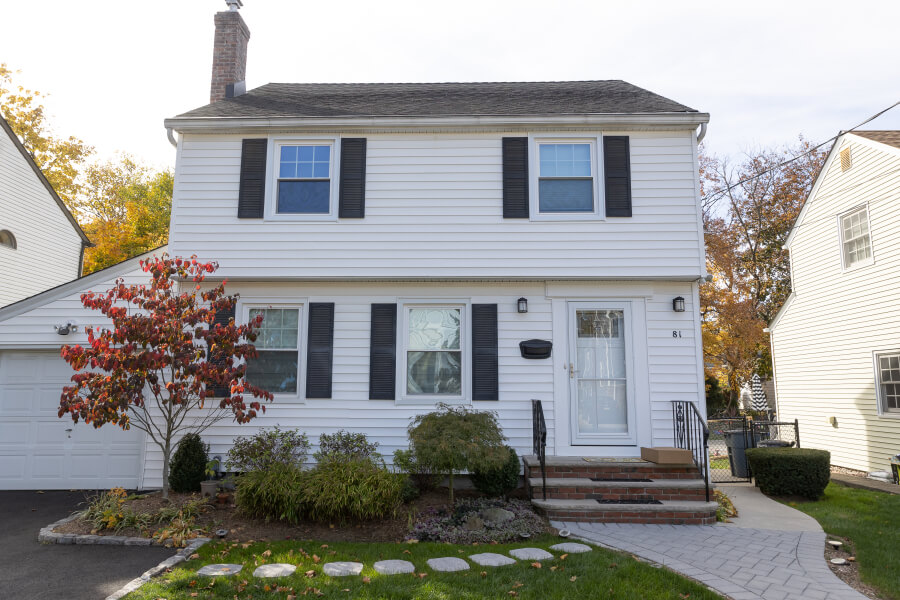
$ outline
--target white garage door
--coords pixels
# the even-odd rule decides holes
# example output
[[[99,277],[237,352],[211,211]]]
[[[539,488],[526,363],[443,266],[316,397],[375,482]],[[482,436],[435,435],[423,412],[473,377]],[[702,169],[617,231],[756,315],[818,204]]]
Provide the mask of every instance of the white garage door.
[[[144,433],[137,430],[124,431],[112,424],[96,429],[80,420],[77,425],[67,416],[60,419],[57,415],[62,387],[68,383],[73,371],[59,356],[58,352],[0,351],[0,489],[104,489],[116,486],[135,489],[139,483]]]

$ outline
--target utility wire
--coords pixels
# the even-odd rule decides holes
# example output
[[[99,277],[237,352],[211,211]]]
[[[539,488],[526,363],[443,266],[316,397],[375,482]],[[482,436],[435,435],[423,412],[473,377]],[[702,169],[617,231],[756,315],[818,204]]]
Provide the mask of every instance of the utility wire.
[[[836,135],[808,150],[756,174],[747,177],[723,189],[718,190],[706,195],[702,198],[702,202],[707,202],[713,200],[717,200],[723,195],[738,186],[758,178],[776,169],[780,168],[814,152],[824,146],[833,142],[842,135],[853,131],[875,119],[892,109],[900,105],[900,101],[898,101],[861,122],[850,129],[841,131]]]

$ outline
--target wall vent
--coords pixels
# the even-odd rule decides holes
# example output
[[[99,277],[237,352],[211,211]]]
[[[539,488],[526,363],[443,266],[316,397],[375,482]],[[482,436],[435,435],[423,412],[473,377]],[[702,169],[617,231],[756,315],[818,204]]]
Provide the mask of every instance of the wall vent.
[[[851,159],[851,150],[849,146],[840,151],[840,158],[841,168],[843,172],[848,171],[851,167],[852,164]]]

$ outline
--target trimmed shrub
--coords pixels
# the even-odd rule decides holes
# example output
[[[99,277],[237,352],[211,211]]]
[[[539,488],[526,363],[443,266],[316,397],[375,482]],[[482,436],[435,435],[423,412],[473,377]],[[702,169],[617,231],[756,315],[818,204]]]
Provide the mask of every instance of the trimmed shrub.
[[[507,445],[508,457],[505,463],[498,468],[476,469],[470,474],[471,480],[475,488],[487,496],[492,497],[505,496],[518,487],[522,467],[521,462],[515,450]]]
[[[746,451],[747,459],[758,486],[764,494],[776,496],[798,496],[814,500],[822,495],[830,478],[830,452],[822,450],[791,448],[753,448]]]
[[[187,493],[200,491],[200,483],[206,479],[206,465],[208,461],[208,445],[204,444],[197,433],[188,433],[181,440],[170,464],[169,483],[172,490],[176,492]]]
[[[261,430],[253,436],[236,438],[227,455],[227,463],[230,470],[243,473],[255,471],[265,471],[277,464],[292,466],[300,466],[308,455],[309,443],[306,435],[296,430],[282,430],[276,425],[274,428]]]
[[[389,471],[383,464],[367,459],[330,458],[305,473],[301,481],[301,491],[307,515],[314,520],[327,522],[353,520],[368,520],[394,515],[401,502],[404,479]]]
[[[354,433],[342,430],[332,434],[321,434],[319,444],[319,449],[314,456],[318,462],[334,459],[374,459],[380,456],[377,452],[378,442],[370,443],[364,433]]]
[[[266,470],[255,470],[236,477],[235,504],[244,515],[269,521],[274,520],[285,521],[292,524],[298,523],[304,516],[303,488],[302,481],[307,473],[296,466],[275,462]]]
[[[410,450],[403,450],[399,449],[394,451],[394,466],[407,475],[410,482],[417,490],[418,494],[425,493],[432,490],[438,486],[443,478],[443,476],[432,472],[428,466],[423,464],[418,461],[414,453]]]

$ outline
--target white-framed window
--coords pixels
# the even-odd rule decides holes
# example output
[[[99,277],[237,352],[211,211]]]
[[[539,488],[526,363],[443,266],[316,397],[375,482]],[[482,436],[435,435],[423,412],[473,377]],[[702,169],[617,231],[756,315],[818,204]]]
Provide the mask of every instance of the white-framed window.
[[[867,207],[864,205],[840,216],[840,230],[843,266],[846,269],[871,263],[873,259]]]
[[[464,402],[468,396],[470,372],[468,354],[468,303],[448,301],[412,301],[401,304],[402,325],[399,349],[398,397],[407,403]]]
[[[602,176],[598,137],[561,138],[557,137],[532,137],[531,168],[531,217],[540,220],[572,220],[601,218],[602,197],[599,182]]]
[[[246,380],[251,383],[276,395],[295,397],[300,395],[301,356],[300,351],[302,312],[302,305],[294,304],[272,305],[244,305],[246,323],[260,315],[264,317],[254,344],[259,356],[247,361]]]
[[[894,352],[875,353],[876,387],[876,394],[879,404],[879,414],[895,414],[900,416],[900,351],[892,351]]]
[[[337,159],[337,139],[276,139],[273,144],[271,205],[267,215],[271,218],[277,218],[313,220],[334,218],[338,184],[335,177]]]

